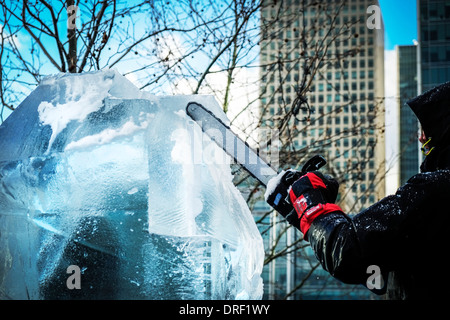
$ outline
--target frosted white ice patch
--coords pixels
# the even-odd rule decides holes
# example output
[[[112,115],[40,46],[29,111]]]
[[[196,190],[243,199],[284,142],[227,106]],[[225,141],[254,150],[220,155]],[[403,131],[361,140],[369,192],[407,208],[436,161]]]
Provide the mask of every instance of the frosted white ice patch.
[[[108,97],[112,97],[125,99],[134,98],[139,98],[152,99],[153,96],[136,88],[133,84],[120,75],[116,70],[110,70],[103,72],[94,72],[85,74],[82,80],[78,77],[71,74],[62,74],[44,79],[42,84],[47,85],[54,85],[58,91],[57,96],[52,102],[45,101],[41,102],[38,108],[40,122],[44,125],[49,125],[52,130],[47,152],[50,150],[55,139],[61,131],[65,129],[69,122],[74,121],[82,122],[90,114],[99,110],[103,105],[103,100]]]
[[[77,141],[71,142],[66,146],[65,151],[76,149],[80,149],[87,148],[104,144],[109,143],[116,139],[132,135],[139,131],[147,128],[149,123],[148,121],[144,121],[142,124],[138,125],[134,123],[134,121],[130,120],[121,127],[117,129],[111,129],[109,128],[102,131],[100,133],[84,137]],[[154,116],[151,114],[147,114],[148,120]]]
[[[188,130],[182,129],[174,130],[171,136],[171,141],[175,141],[175,144],[172,150],[171,154],[171,158],[173,162],[181,164],[187,164],[192,163],[192,155],[191,150],[190,139]],[[191,149],[193,149],[195,153],[195,147]]]
[[[108,96],[108,89],[114,80],[110,79],[103,82],[98,83],[90,83],[93,79],[86,78],[87,83],[81,82],[75,78],[65,78],[66,88],[65,95],[66,99],[64,103],[60,103],[55,101],[51,102],[44,101],[38,106],[39,118],[42,124],[51,126],[52,132],[49,142],[48,151],[50,149],[57,135],[66,127],[69,122],[74,120],[78,121],[82,121],[91,113],[96,111],[101,108],[103,99]],[[103,87],[99,89],[96,85]]]
[[[131,195],[137,193],[139,189],[136,187],[134,187],[128,191],[127,194]]]
[[[191,217],[188,221],[194,221],[196,216],[202,212],[203,208],[203,201],[197,196],[200,194],[201,186],[201,181],[200,177],[201,173],[195,165],[202,162],[196,162],[195,159],[201,159],[201,153],[202,149],[201,145],[194,142],[199,139],[192,139],[191,133],[189,130],[181,129],[173,130],[171,137],[171,141],[176,141],[171,153],[171,158],[173,162],[181,165],[182,169],[183,181],[189,181],[190,185],[185,190],[184,202],[186,205],[186,216]],[[192,224],[191,228],[196,228],[195,224]]]

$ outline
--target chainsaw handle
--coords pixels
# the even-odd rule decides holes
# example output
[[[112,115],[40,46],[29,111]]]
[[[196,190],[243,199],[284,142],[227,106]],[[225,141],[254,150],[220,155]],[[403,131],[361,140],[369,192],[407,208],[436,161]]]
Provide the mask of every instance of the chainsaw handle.
[[[290,178],[288,177],[285,182],[289,185],[291,185],[302,176],[310,172],[316,171],[323,167],[327,162],[323,156],[319,155],[315,155],[306,162],[303,166],[300,172],[293,173]],[[289,194],[287,194],[285,198],[285,202],[290,204]]]
[[[326,164],[327,162],[324,157],[323,157],[320,155],[315,155],[315,156],[309,159],[303,166],[301,170],[301,174],[303,175],[307,173],[308,172],[316,171],[318,170]]]
[[[308,172],[317,171],[327,163],[325,159],[321,155],[316,155],[307,161],[302,167],[301,171],[291,170],[285,173],[281,179],[277,183],[276,189],[272,190],[266,199],[267,203],[272,207],[284,217],[286,218],[289,223],[299,228],[299,223],[297,215],[290,202],[289,195],[288,191],[293,183]]]

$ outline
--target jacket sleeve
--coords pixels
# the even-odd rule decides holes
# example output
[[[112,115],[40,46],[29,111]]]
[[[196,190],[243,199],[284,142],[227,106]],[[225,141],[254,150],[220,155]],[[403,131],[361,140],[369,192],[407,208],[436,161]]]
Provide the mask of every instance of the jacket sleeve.
[[[408,239],[408,234],[412,230],[407,226],[416,223],[417,214],[425,198],[422,190],[420,181],[413,181],[399,189],[395,195],[388,196],[352,218],[342,213],[332,213],[321,216],[314,220],[308,233],[308,238],[316,256],[326,271],[336,278],[345,283],[360,284],[365,284],[368,276],[367,268],[371,265],[377,265],[383,273],[391,272],[395,266]],[[409,196],[414,193],[414,198]]]

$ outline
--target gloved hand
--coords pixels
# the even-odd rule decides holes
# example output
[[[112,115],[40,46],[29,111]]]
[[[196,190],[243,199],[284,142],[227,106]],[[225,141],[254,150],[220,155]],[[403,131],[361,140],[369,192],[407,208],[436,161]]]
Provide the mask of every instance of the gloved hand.
[[[328,176],[325,177],[322,173],[315,171],[313,172],[309,172],[294,183],[289,191],[290,200],[300,220],[300,230],[304,235],[305,240],[307,240],[307,233],[314,219],[323,214],[334,212],[342,212],[342,209],[334,203],[337,197],[339,185],[336,180]]]
[[[280,173],[275,177],[270,180],[267,186],[265,194],[265,198],[266,202],[270,205],[285,218],[289,223],[293,225],[299,229],[300,221],[289,199],[289,190],[294,182],[298,180],[302,176],[301,172],[291,169]]]

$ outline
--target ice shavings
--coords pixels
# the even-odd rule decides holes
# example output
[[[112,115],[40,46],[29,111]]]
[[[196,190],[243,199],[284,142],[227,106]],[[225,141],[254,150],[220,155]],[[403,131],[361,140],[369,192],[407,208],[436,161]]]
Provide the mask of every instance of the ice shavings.
[[[97,134],[90,135],[82,138],[80,140],[71,142],[65,147],[65,151],[76,149],[87,148],[108,143],[116,139],[123,137],[130,136],[135,133],[142,130],[146,129],[149,123],[148,121],[144,121],[139,125],[135,124],[133,120],[130,120],[121,127],[117,129],[106,129]],[[147,118],[151,118],[153,115],[149,114]]]
[[[65,101],[62,103],[55,101],[50,102],[44,101],[38,106],[39,118],[43,125],[49,125],[52,129],[52,134],[50,138],[48,150],[50,149],[56,137],[67,125],[71,121],[82,121],[91,113],[98,110],[102,106],[104,98],[108,96],[108,89],[112,83],[113,79],[106,79],[104,82],[96,83],[95,78],[85,80],[87,83],[77,80],[77,78],[64,78],[60,80],[65,84],[63,88],[71,88],[68,90],[64,91]]]
[[[56,137],[64,130],[71,121],[83,122],[88,115],[100,109],[104,104],[104,98],[141,99],[143,98],[151,100],[155,99],[151,94],[141,91],[125,78],[120,75],[116,70],[108,70],[102,73],[96,72],[90,72],[83,74],[83,80],[72,74],[62,74],[44,79],[41,85],[53,86],[56,90],[56,95],[52,101],[42,101],[37,108],[41,124],[51,126],[52,132],[47,149],[47,153],[50,150]]]

